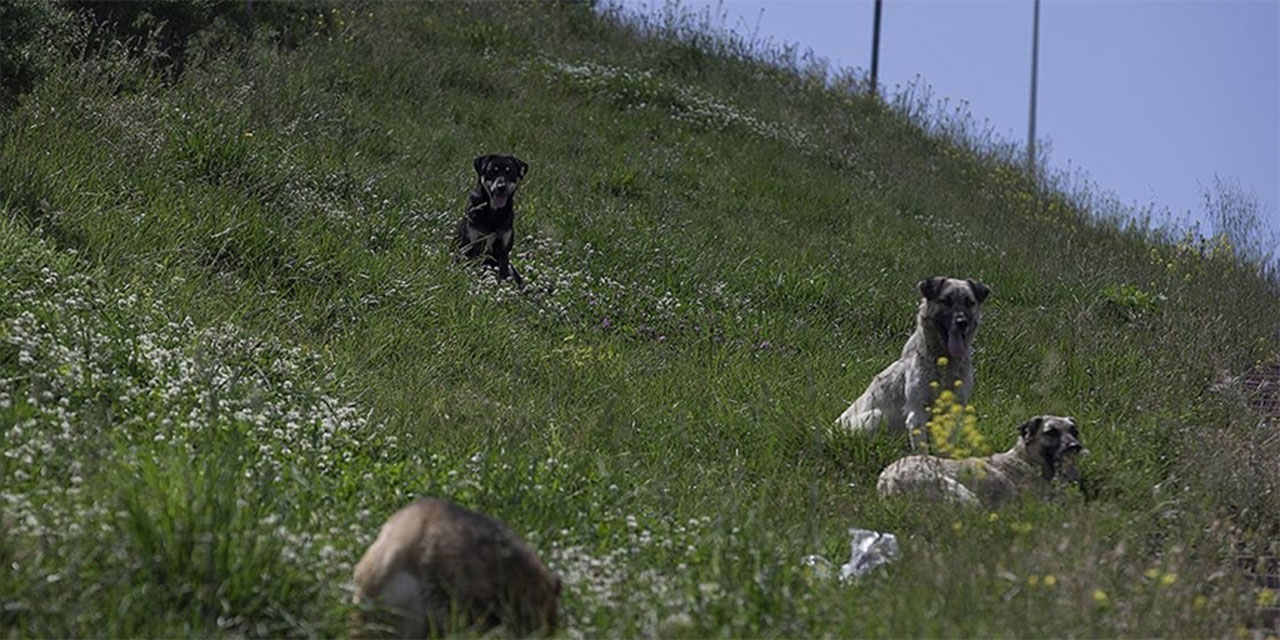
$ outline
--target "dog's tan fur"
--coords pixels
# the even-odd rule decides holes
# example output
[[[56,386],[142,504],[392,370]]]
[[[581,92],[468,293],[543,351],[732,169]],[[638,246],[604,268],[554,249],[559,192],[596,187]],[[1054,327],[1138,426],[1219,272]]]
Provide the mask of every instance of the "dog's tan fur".
[[[882,428],[898,433],[907,432],[913,450],[923,450],[928,436],[924,428],[928,418],[927,408],[933,403],[937,391],[929,383],[937,381],[940,387],[953,390],[961,404],[967,404],[973,390],[974,374],[972,342],[981,319],[981,306],[991,291],[988,287],[976,281],[936,277],[921,281],[917,285],[922,297],[918,309],[916,327],[903,349],[899,359],[877,374],[865,391],[837,420],[837,425],[856,433],[870,434]],[[939,358],[946,356],[946,366],[938,366]]]
[[[496,520],[437,499],[421,499],[393,514],[381,529],[378,536],[356,566],[354,602],[360,607],[353,630],[363,635],[375,632],[377,624],[390,624],[396,637],[420,637],[445,634],[460,630],[486,630],[501,625],[516,635],[555,632],[561,581],[543,564],[529,545]]]
[[[1033,418],[1019,426],[1019,440],[1007,451],[982,458],[947,459],[925,455],[907,456],[892,463],[878,476],[877,489],[881,495],[912,494],[970,504],[997,505],[1038,486],[1044,486],[1058,474],[1073,482],[1079,479],[1075,464],[1076,457],[1083,449],[1078,428],[1073,418],[1046,415]]]

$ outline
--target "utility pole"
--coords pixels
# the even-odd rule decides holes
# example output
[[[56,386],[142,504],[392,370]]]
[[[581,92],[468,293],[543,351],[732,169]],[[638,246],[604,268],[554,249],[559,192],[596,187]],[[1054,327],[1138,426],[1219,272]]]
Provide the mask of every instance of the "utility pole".
[[[878,94],[878,66],[881,20],[883,0],[875,0],[874,9],[873,38],[870,79],[870,87],[871,95],[874,96]]]
[[[1037,171],[1036,162],[1036,118],[1037,96],[1038,64],[1038,43],[1040,7],[1040,0],[1034,0],[1033,25],[1033,39],[1029,114],[1028,153],[1027,164],[1034,183]]]

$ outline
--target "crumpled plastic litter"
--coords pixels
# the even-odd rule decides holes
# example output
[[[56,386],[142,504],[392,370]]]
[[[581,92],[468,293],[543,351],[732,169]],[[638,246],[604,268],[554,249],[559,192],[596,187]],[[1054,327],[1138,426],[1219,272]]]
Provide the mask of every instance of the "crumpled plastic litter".
[[[897,558],[900,552],[896,536],[889,533],[882,533],[863,529],[851,528],[849,532],[851,536],[851,558],[849,562],[841,566],[840,577],[842,581],[862,576],[878,566],[889,563]]]
[[[896,559],[900,554],[896,535],[855,528],[850,528],[851,543],[851,554],[850,561],[839,568],[839,578],[841,582],[849,582],[868,573],[877,567],[888,563]],[[833,572],[833,563],[820,555],[812,554],[802,557],[801,564],[808,569],[813,577],[822,580],[829,579]]]

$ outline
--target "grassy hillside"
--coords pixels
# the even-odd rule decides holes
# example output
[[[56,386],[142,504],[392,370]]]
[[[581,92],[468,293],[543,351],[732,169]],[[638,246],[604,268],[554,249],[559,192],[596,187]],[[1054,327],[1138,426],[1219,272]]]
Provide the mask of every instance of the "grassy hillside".
[[[0,622],[6,636],[342,635],[350,568],[390,511],[417,495],[440,495],[500,517],[525,535],[565,579],[564,636],[1219,636],[1252,624],[1260,599],[1232,568],[1235,556],[1280,539],[1280,438],[1213,382],[1276,354],[1280,298],[1224,245],[1177,244],[1097,218],[1031,183],[990,148],[918,126],[897,110],[786,68],[746,59],[731,48],[603,18],[582,4],[341,4],[285,16],[244,43],[207,29],[187,56],[181,73],[118,48],[53,60],[0,123],[0,432],[3,436]],[[899,351],[913,321],[917,280],[934,274],[973,277],[993,287],[976,345],[979,430],[999,449],[1011,444],[1016,423],[1039,412],[1075,415],[1089,449],[1082,489],[992,513],[877,498],[874,479],[905,443],[830,436],[825,429]],[[472,157],[509,151],[532,165],[518,199],[516,263],[529,283],[525,292],[451,264],[446,241],[473,181]],[[799,560],[813,552],[843,563],[851,525],[898,534],[904,556],[885,571],[847,587],[811,575]]]

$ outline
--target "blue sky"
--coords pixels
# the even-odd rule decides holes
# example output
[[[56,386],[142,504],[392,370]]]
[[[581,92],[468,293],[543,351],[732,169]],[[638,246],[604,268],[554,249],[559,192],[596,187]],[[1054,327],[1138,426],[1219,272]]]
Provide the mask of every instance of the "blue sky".
[[[1203,189],[1213,185],[1215,175],[1236,182],[1256,197],[1272,230],[1280,231],[1280,0],[1043,0],[1041,10],[1038,139],[1048,141],[1052,166],[1082,168],[1091,180],[1129,204],[1166,206],[1176,217],[1203,220]],[[975,118],[988,121],[1007,138],[1024,141],[1027,134],[1032,8],[1031,0],[884,0],[879,74],[882,86],[906,85],[918,76],[933,87],[936,97],[967,101]],[[683,0],[685,7],[724,16],[726,28],[784,43],[796,43],[839,66],[869,68],[873,4],[868,0]],[[662,1],[623,0],[629,10],[654,10]]]

